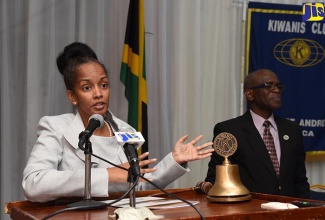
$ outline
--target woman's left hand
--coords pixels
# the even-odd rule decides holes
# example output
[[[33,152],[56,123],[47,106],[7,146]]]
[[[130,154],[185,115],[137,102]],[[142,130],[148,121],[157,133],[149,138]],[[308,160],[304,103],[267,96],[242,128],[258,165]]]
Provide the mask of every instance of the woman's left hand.
[[[191,161],[202,159],[206,158],[212,155],[212,153],[214,150],[213,148],[205,149],[209,146],[213,145],[213,142],[208,142],[201,145],[197,147],[194,145],[201,139],[202,139],[203,135],[200,135],[190,142],[185,144],[184,142],[188,137],[188,135],[185,135],[176,142],[174,149],[172,153],[174,160],[180,164],[182,164]]]

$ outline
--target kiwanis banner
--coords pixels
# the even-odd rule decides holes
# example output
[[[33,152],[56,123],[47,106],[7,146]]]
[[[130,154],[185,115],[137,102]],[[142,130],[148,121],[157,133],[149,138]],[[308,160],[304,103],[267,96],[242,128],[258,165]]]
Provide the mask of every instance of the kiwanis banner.
[[[246,63],[246,74],[254,70],[261,68],[267,68],[272,70],[278,75],[279,79],[287,87],[283,93],[283,101],[282,108],[276,111],[275,114],[297,122],[302,127],[307,157],[311,160],[315,160],[325,155],[325,61],[324,57],[325,39],[325,19],[319,21],[324,17],[324,13],[318,15],[318,19],[308,19],[313,21],[307,21],[306,16],[312,17],[317,11],[317,5],[305,5],[305,16],[303,19],[303,5],[286,5],[263,3],[250,2],[248,7],[247,22]],[[324,8],[319,11],[324,11]]]

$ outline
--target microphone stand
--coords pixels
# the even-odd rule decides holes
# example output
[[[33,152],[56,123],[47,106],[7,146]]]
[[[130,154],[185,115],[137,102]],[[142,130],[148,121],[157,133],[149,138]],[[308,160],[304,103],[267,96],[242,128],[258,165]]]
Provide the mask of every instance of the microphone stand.
[[[128,170],[128,175],[127,180],[129,183],[130,187],[133,187],[129,194],[129,201],[130,207],[124,208],[120,208],[116,209],[114,213],[117,215],[117,219],[120,219],[118,218],[121,214],[122,215],[126,217],[132,217],[134,218],[135,216],[140,217],[138,216],[144,217],[140,219],[148,219],[154,217],[156,217],[149,208],[145,207],[136,208],[135,186],[136,185],[133,185],[137,183],[138,175],[136,171],[137,169],[133,166],[129,166],[131,167]],[[130,160],[129,161],[130,165],[131,165]]]
[[[82,210],[99,209],[106,208],[107,204],[102,202],[96,201],[91,199],[91,163],[92,145],[87,136],[84,149],[82,146],[78,146],[84,151],[85,157],[85,182],[84,195],[84,199],[78,202],[72,203],[73,204],[68,204],[67,207],[80,207],[77,209]]]
[[[129,201],[130,207],[135,208],[136,208],[136,204],[135,191],[135,187],[133,187],[136,180],[136,176],[137,177],[134,173],[132,168],[130,167],[128,170],[128,176],[127,180],[129,183],[130,188],[132,187],[134,188],[130,191],[129,196]]]

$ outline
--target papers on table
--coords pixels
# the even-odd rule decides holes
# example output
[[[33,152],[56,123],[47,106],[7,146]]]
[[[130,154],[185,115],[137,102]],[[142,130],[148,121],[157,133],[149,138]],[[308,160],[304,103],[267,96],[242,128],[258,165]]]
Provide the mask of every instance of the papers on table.
[[[145,207],[149,208],[150,209],[162,209],[177,208],[189,206],[189,204],[183,202],[183,201],[175,199],[164,198],[160,197],[137,197],[136,200],[136,208]],[[129,201],[130,202],[129,198],[126,198],[116,203],[112,204],[112,206],[117,207],[122,207],[120,208],[126,207],[130,207]],[[198,204],[200,202],[196,201],[187,201],[194,205]],[[101,202],[110,203],[114,201],[115,200],[106,200]]]

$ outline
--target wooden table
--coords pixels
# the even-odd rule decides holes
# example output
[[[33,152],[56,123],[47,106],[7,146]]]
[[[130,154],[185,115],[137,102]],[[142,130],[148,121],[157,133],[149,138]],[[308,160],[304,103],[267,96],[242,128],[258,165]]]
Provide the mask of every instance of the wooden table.
[[[250,220],[259,219],[263,220],[290,219],[316,220],[325,219],[325,207],[316,207],[282,210],[269,211],[261,208],[262,203],[273,201],[284,202],[289,202],[298,199],[291,197],[287,197],[263,194],[255,193],[251,193],[253,198],[249,201],[233,203],[213,203],[207,202],[205,194],[197,194],[191,187],[186,189],[176,189],[166,190],[182,198],[189,200],[195,200],[200,202],[195,206],[199,209],[206,219],[239,220]],[[34,203],[27,201],[10,202],[6,204],[5,210],[8,215],[9,213],[13,220],[39,220],[48,215],[56,211],[66,208],[66,204],[80,200],[80,198],[64,198],[56,201],[56,204],[50,203]],[[98,210],[76,211],[72,211],[64,212],[49,219],[58,220],[100,220],[115,219],[114,214],[114,210],[117,208],[109,207],[107,208]],[[153,213],[157,215],[164,215],[164,219],[168,220],[183,219],[200,219],[199,215],[193,208],[189,206],[190,207],[176,208],[165,210],[153,210]],[[137,192],[137,196],[147,196],[157,194],[161,197],[160,191],[156,190],[149,191]],[[118,198],[121,194],[111,194],[109,198],[110,199]],[[100,198],[106,200],[107,198]]]

